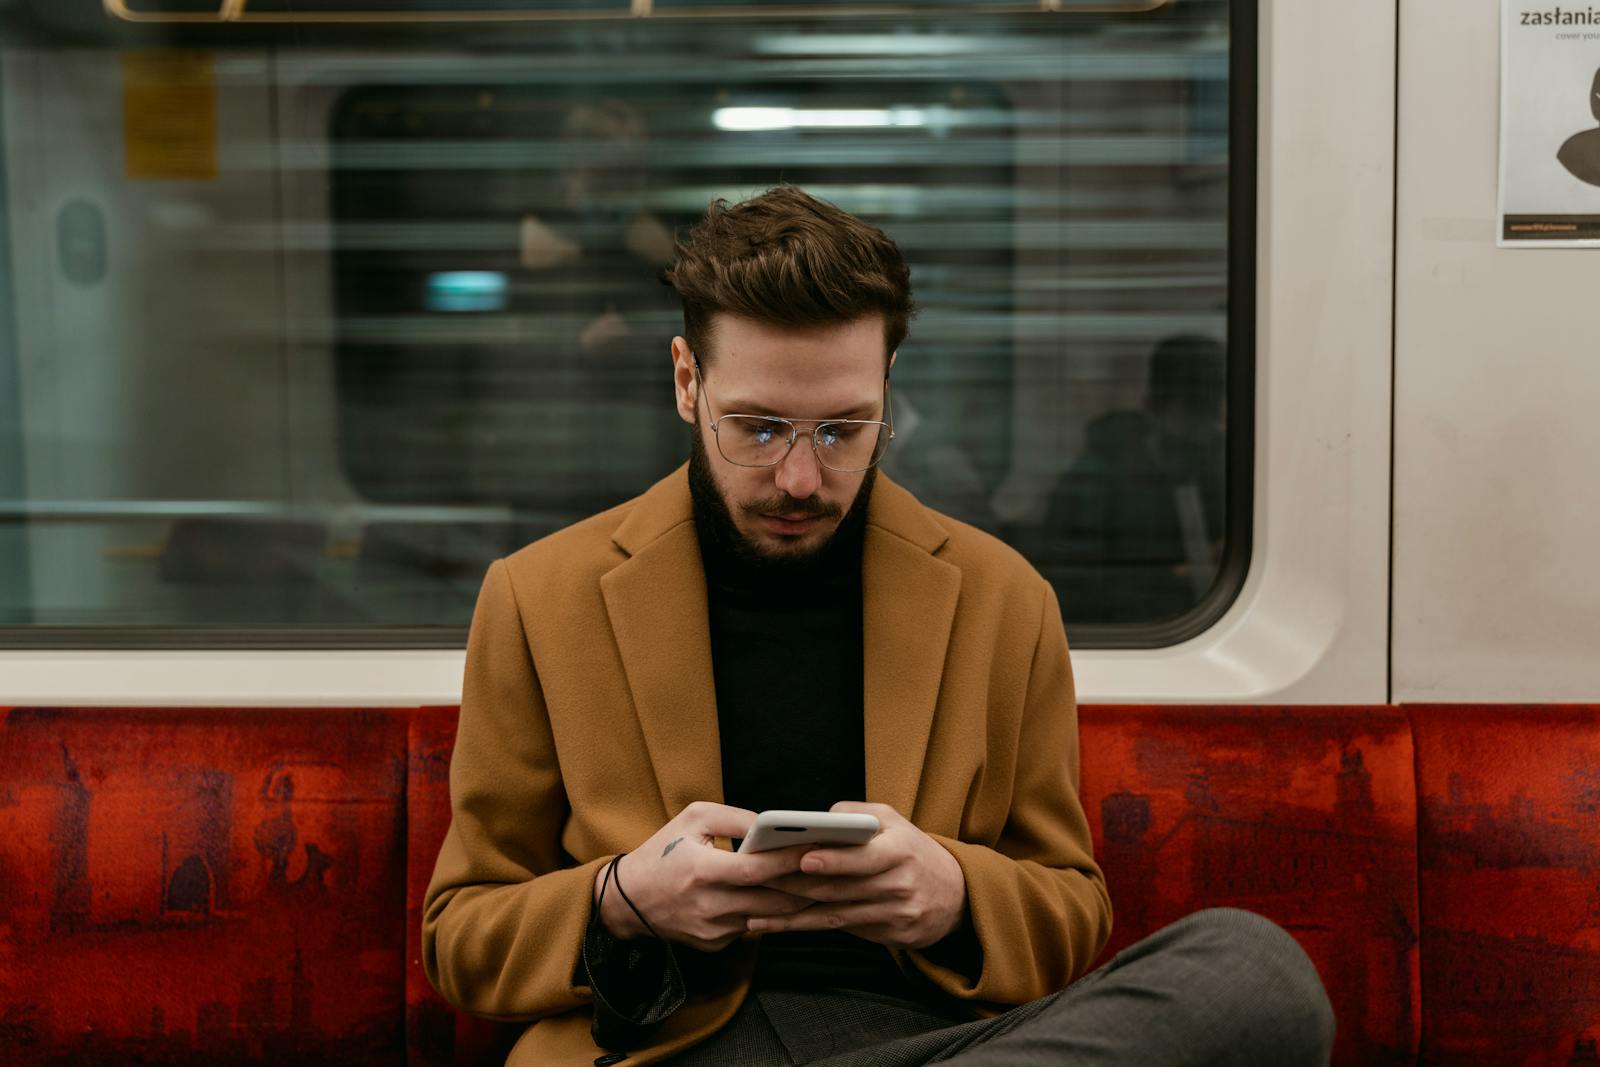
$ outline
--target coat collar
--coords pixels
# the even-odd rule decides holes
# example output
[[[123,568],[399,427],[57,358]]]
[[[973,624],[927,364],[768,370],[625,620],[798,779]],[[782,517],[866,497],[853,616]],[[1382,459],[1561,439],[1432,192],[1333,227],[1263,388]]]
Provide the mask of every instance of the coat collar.
[[[601,578],[602,593],[669,819],[695,800],[723,801],[720,752],[705,577],[694,522],[685,466],[638,497],[612,539],[629,557]],[[961,570],[937,557],[950,534],[909,492],[880,474],[871,495],[863,551],[865,757],[868,801],[885,803],[912,818],[960,589]]]

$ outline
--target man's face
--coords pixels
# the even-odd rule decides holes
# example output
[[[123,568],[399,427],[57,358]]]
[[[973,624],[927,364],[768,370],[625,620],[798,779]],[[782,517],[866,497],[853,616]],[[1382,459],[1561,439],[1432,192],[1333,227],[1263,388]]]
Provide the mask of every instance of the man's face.
[[[754,555],[771,559],[794,559],[812,556],[827,544],[858,497],[868,472],[839,472],[820,466],[809,437],[817,422],[838,419],[884,419],[883,319],[874,315],[843,325],[803,330],[768,325],[720,313],[712,319],[713,360],[700,353],[704,389],[699,388],[688,343],[680,336],[672,342],[679,416],[694,424],[714,485],[740,537]],[[794,445],[784,460],[772,467],[743,467],[728,462],[719,451],[711,423],[729,414],[776,416],[793,420],[799,428]]]

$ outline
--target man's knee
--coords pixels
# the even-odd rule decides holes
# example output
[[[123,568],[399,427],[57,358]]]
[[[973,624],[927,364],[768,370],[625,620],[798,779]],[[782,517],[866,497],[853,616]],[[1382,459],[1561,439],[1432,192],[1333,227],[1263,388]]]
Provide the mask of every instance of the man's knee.
[[[1172,932],[1188,952],[1200,954],[1219,977],[1218,993],[1230,1002],[1217,1007],[1237,1017],[1250,1036],[1267,1042],[1284,1057],[1277,1062],[1291,1062],[1289,1050],[1294,1050],[1292,1062],[1326,1063],[1331,1054],[1336,1022],[1332,1008],[1314,964],[1293,937],[1274,922],[1254,913],[1235,908],[1216,908],[1197,912],[1174,924]]]

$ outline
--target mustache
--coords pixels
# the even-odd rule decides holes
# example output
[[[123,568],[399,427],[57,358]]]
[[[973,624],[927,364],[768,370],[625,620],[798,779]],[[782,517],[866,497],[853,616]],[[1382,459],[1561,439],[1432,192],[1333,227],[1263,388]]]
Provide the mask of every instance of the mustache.
[[[800,501],[783,493],[783,495],[745,502],[740,505],[742,511],[750,515],[775,517],[784,516],[792,517],[797,516],[825,518],[836,518],[842,515],[843,509],[840,505],[825,501],[815,496]]]

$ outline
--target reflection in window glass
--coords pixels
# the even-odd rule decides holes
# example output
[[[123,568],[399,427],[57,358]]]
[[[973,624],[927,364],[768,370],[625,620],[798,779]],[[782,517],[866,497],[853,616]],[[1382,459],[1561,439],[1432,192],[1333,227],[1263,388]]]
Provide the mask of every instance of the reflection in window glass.
[[[1178,0],[1152,12],[1000,15],[930,9],[918,18],[517,23],[438,37],[432,51],[300,47],[295,41],[119,55],[34,41],[10,50],[3,68],[4,235],[11,265],[0,352],[0,523],[0,622],[26,628],[196,628],[188,644],[234,628],[362,631],[368,640],[466,624],[488,561],[639,492],[685,459],[688,437],[672,406],[669,343],[682,324],[673,294],[658,280],[674,239],[716,197],[739,199],[787,180],[887,228],[910,260],[921,314],[894,370],[896,439],[884,468],[931,505],[1010,540],[1057,586],[1069,626],[1158,624],[1190,613],[1214,589],[1229,538],[1225,403],[1241,352],[1229,356],[1229,6],[1226,0]]]

